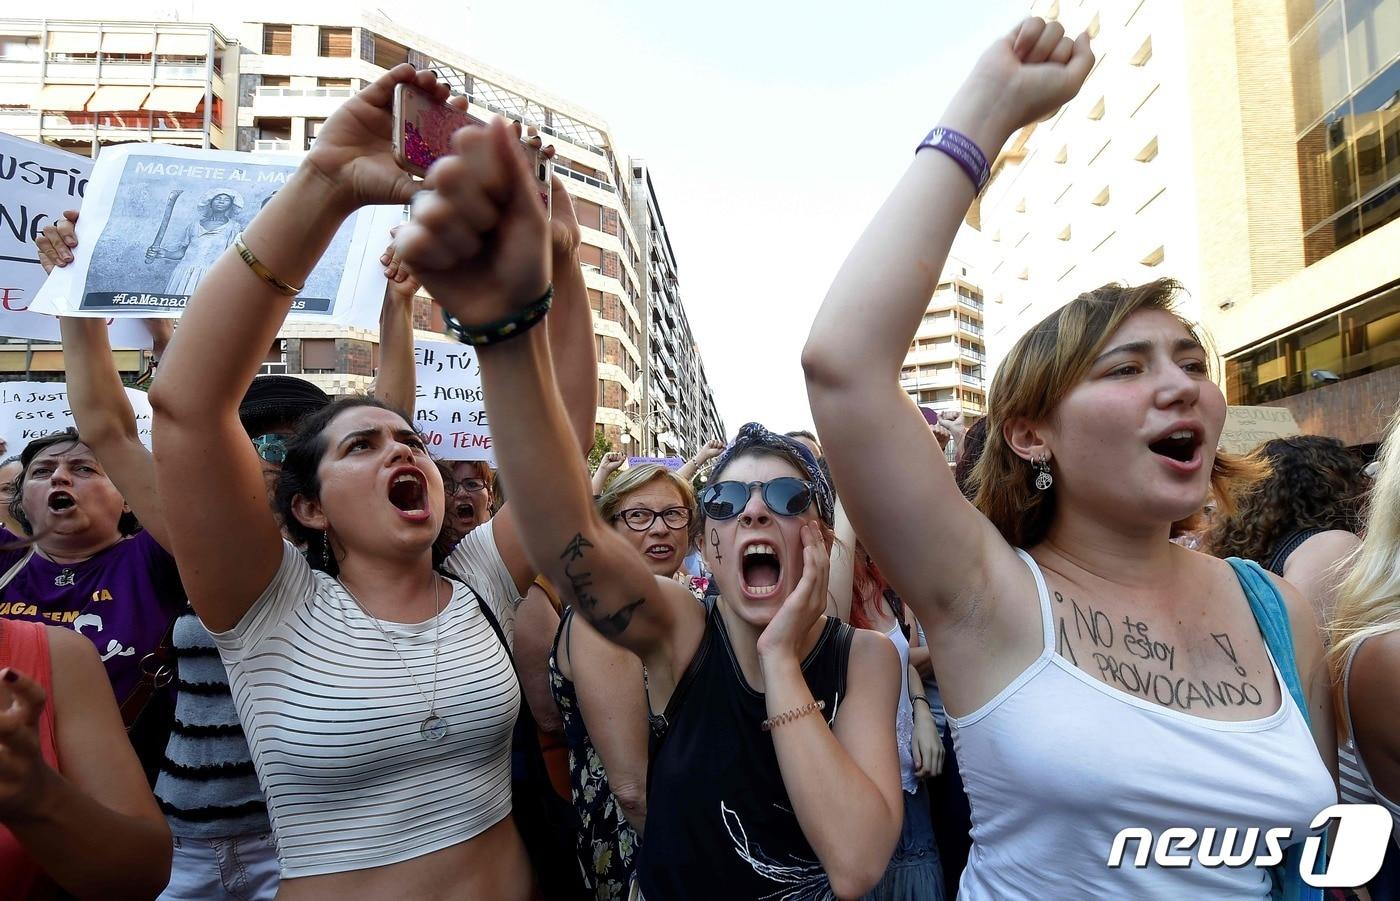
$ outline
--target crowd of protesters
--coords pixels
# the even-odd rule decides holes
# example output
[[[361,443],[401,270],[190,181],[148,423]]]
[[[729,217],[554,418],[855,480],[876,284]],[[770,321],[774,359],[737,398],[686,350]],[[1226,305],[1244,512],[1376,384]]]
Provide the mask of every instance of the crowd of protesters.
[[[747,425],[674,470],[606,454],[591,469],[597,360],[572,201],[556,178],[551,212],[541,207],[521,143],[553,152],[506,122],[462,131],[422,181],[398,168],[391,153],[391,95],[403,83],[459,105],[432,72],[396,66],[328,118],[301,167],[201,277],[176,331],[153,323],[152,449],[143,445],[100,319],[61,321],[75,429],[33,441],[0,468],[7,500],[0,552],[0,898],[332,899],[1323,898],[1302,876],[1315,816],[1341,798],[1384,808],[1400,828],[1400,417],[1393,421],[1373,465],[1331,437],[1280,438],[1243,457],[1217,451],[1227,409],[1198,329],[1177,311],[1175,282],[1105,286],[1076,298],[1028,330],[995,374],[983,419],[916,407],[897,376],[957,230],[1004,142],[1073,99],[1095,62],[1087,37],[1029,18],[984,53],[835,277],[801,355],[816,432]],[[256,375],[302,284],[343,222],[362,205],[412,203],[413,216],[386,248],[381,364],[372,395],[332,398],[301,378]],[[476,347],[497,463],[436,461],[415,428],[411,301],[421,285],[443,309],[450,334]],[[1280,859],[1232,866],[1107,863],[1120,831],[1212,827],[1238,834],[1288,830]],[[76,210],[45,228],[36,243],[47,269],[73,261]],[[1397,897],[1395,853],[1362,896]]]

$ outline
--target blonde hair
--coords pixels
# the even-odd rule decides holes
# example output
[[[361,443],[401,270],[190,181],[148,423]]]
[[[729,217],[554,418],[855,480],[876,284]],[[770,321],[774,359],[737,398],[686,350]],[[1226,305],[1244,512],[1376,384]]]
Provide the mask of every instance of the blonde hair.
[[[692,485],[674,472],[656,464],[643,464],[615,474],[606,484],[597,501],[598,514],[610,524],[621,508],[628,495],[654,481],[665,481],[676,490],[684,506],[688,508],[691,514],[688,538],[693,543],[701,533],[701,518],[698,511],[695,493]]]
[[[1400,630],[1400,410],[1393,417],[1379,455],[1380,470],[1370,492],[1363,544],[1341,567],[1346,575],[1339,588],[1330,632],[1332,643],[1328,653],[1336,690],[1342,691],[1342,671],[1347,657],[1354,647],[1369,638]],[[1345,710],[1338,697],[1337,711]]]
[[[1175,280],[1163,278],[1140,286],[1109,284],[1083,294],[1038,323],[1018,341],[994,375],[989,394],[985,447],[970,476],[975,504],[1013,547],[1032,547],[1044,539],[1055,514],[1056,492],[1033,488],[1034,468],[1012,450],[1004,435],[1005,425],[1018,418],[1040,423],[1051,418],[1062,399],[1082,381],[1113,334],[1132,314],[1151,309],[1174,316],[1194,339],[1201,341],[1201,334],[1176,310],[1176,299],[1182,287]],[[1220,516],[1233,513],[1235,493],[1267,474],[1267,466],[1259,459],[1216,453],[1210,482]],[[1174,524],[1174,532],[1196,528],[1200,513]]]

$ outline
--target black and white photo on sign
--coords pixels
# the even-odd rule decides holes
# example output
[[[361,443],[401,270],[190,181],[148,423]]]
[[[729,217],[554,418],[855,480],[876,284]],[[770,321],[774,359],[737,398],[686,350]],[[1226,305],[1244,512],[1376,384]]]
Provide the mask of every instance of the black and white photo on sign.
[[[81,208],[93,161],[64,150],[0,133],[0,336],[55,341],[61,339],[56,319],[29,310],[45,279],[34,242],[44,227],[67,210]],[[110,339],[114,347],[137,348],[150,346],[150,335],[139,323],[123,321],[112,325]]]
[[[298,160],[293,155],[270,155],[145,145],[128,145],[107,149],[94,165],[78,227],[79,246],[73,265],[58,271],[42,290],[34,308],[44,312],[82,316],[178,318],[208,270],[296,170]],[[399,206],[361,209],[342,226],[294,301],[291,318],[376,329],[384,282],[378,260],[388,228],[403,217]]]

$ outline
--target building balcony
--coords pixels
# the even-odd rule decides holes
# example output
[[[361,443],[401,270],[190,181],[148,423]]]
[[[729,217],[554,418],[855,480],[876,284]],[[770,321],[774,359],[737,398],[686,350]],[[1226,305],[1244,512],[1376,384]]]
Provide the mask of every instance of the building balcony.
[[[259,139],[254,142],[254,152],[292,152],[296,147],[290,139]]]
[[[958,294],[958,305],[966,309],[979,313],[983,312],[985,306],[983,301]]]
[[[965,386],[975,388],[982,391],[984,387],[984,381],[983,377],[964,374],[961,377],[961,383]]]
[[[604,181],[572,170],[563,166],[555,166],[554,171],[562,177],[566,177],[578,181],[582,182],[591,186],[610,193],[616,193],[616,188],[612,185]]]
[[[254,118],[281,118],[303,117],[324,119],[329,117],[348,99],[356,93],[352,87],[277,87],[261,86],[256,89],[251,107]]]
[[[979,352],[966,347],[962,347],[959,352],[959,356],[962,360],[978,364],[985,363],[986,359],[985,353]]]

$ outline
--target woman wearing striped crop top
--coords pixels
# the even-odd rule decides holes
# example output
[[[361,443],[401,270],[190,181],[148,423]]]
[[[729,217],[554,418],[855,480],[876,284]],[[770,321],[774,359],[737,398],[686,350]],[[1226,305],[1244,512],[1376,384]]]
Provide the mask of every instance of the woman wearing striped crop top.
[[[287,442],[274,505],[295,545],[283,540],[267,503],[260,461],[240,427],[236,406],[291,306],[288,283],[302,283],[345,219],[360,205],[407,202],[419,185],[392,162],[390,113],[395,85],[412,83],[446,101],[448,87],[406,65],[395,68],[343,105],[326,123],[315,148],[245,231],[238,252],[221,257],[192,298],[151,393],[159,487],[175,537],[174,551],[193,604],[219,647],[265,797],[282,867],[279,897],[293,899],[528,898],[533,884],[527,852],[512,819],[510,741],[521,698],[509,655],[515,605],[535,574],[520,545],[510,504],[452,549],[445,519],[444,479],[408,418],[373,398],[344,398],[307,417]],[[563,189],[555,183],[554,261],[559,301],[549,321],[558,366],[569,373],[579,453],[592,432],[595,371],[590,315],[576,256],[578,231]]]
[[[1330,654],[1339,700],[1339,724],[1345,736],[1353,739],[1356,752],[1354,771],[1342,773],[1344,792],[1348,781],[1360,782],[1392,816],[1394,841],[1400,846],[1400,717],[1396,716],[1396,697],[1400,687],[1400,412],[1396,412],[1379,455],[1379,472],[1371,492],[1363,544],[1350,563],[1350,570],[1338,593]]]
[[[862,543],[925,628],[972,810],[973,847],[958,890],[959,899],[1081,898],[1210,899],[1268,898],[1275,873],[1259,865],[1206,866],[1192,856],[1219,854],[1222,838],[1188,852],[1180,869],[1129,855],[1119,868],[1106,865],[1120,830],[1145,827],[1155,837],[1173,827],[1285,828],[1300,842],[1317,812],[1337,801],[1328,763],[1335,754],[1326,668],[1312,612],[1294,590],[1250,564],[1235,565],[1171,544],[1172,529],[1199,514],[1210,488],[1227,508],[1233,482],[1257,477],[1251,465],[1216,451],[1227,410],[1196,331],[1173,308],[1174,283],[1164,280],[1134,288],[1113,284],[1085,294],[1030,327],[1001,364],[991,386],[985,450],[975,466],[976,499],[965,501],[924,421],[896,377],[966,210],[986,178],[985,164],[1012,134],[1072,102],[1094,64],[1087,34],[1071,41],[1060,24],[1029,18],[984,53],[843,266],[822,305],[803,353],[809,399],[841,497]],[[1277,874],[1299,884],[1297,864]]]

